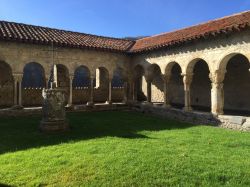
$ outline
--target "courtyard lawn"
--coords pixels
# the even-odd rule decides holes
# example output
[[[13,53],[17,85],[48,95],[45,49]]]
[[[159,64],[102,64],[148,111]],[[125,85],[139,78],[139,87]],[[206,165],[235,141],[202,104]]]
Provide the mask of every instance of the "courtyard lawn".
[[[37,129],[41,117],[0,118],[0,181],[1,185],[28,186],[142,186],[224,186],[250,186],[250,133],[233,131],[210,126],[196,126],[189,124],[147,116],[139,113],[127,112],[95,112],[91,113],[75,113],[67,114],[72,127],[72,131],[59,135],[47,135],[39,133]]]

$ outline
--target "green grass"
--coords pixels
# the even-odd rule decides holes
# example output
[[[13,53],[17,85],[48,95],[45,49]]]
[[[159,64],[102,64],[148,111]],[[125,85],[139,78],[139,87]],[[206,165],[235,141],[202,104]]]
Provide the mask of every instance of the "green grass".
[[[209,126],[199,126],[146,116],[138,113],[126,112],[95,112],[91,113],[72,113],[67,115],[73,130],[63,134],[46,135],[38,132],[39,117],[1,118],[0,123],[0,183],[5,185],[24,186],[223,186],[250,186],[250,133],[233,131]]]

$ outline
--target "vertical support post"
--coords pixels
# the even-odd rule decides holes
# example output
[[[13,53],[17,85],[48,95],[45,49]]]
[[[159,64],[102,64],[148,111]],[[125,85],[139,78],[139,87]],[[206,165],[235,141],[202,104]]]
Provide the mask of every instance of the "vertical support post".
[[[48,86],[50,75],[45,75],[45,89],[48,89]]]
[[[151,91],[152,93],[151,88],[152,80],[150,79],[148,79],[146,80],[147,84],[147,103],[151,103]]]
[[[22,83],[21,85],[22,81],[23,73],[15,73],[13,74],[14,84],[14,106],[11,108],[17,109],[21,109],[23,108],[22,103]]]
[[[170,76],[172,75],[163,75],[164,85],[164,103],[163,107],[169,108],[170,106],[169,92],[170,92],[169,88]]]
[[[184,87],[185,101],[184,111],[192,111],[191,103],[190,92],[190,87],[192,82],[193,74],[182,74],[183,78]]]
[[[113,76],[109,77],[109,83],[108,94],[108,98],[106,102],[108,104],[112,104],[112,77]]]
[[[128,101],[128,84],[127,80],[125,80],[123,86],[124,95],[123,98],[123,103],[125,103],[125,105]]]
[[[94,77],[90,77],[90,97],[88,103],[87,101],[87,106],[93,106],[94,104]]]
[[[70,75],[69,78],[69,95],[67,107],[72,107],[73,106],[72,103],[72,95],[73,89],[72,91],[73,87],[73,81],[74,75]]]
[[[14,104],[13,102],[14,106],[17,106],[18,105],[17,98],[18,95],[17,88],[18,85],[17,84],[18,82],[15,76],[13,76],[14,78]]]
[[[212,86],[211,93],[211,113],[215,115],[220,115],[224,113],[223,111],[224,105],[224,94],[223,83],[226,71],[218,71],[218,70],[214,72],[216,73],[210,73],[210,78]]]
[[[18,105],[22,107],[22,87],[21,80],[19,80],[18,85]]]

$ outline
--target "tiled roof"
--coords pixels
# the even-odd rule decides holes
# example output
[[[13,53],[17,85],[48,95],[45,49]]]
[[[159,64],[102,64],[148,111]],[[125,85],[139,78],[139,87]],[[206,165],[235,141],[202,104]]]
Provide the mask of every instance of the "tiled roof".
[[[177,44],[181,44],[184,42],[190,41],[210,36],[215,36],[221,34],[230,33],[234,31],[239,31],[246,28],[250,26],[250,11],[246,11],[241,13],[214,20],[201,24],[183,29],[171,32],[144,38],[137,40],[135,44],[130,50],[130,52],[143,52],[162,48],[172,46]]]
[[[29,43],[45,44],[49,44],[53,43],[58,46],[63,46],[81,48],[88,48],[106,50],[121,52],[125,52],[129,50],[135,42],[130,40],[112,38],[110,37],[105,37],[88,34],[81,33],[62,30],[30,25],[17,23],[12,22],[0,21],[0,40],[15,41]]]
[[[64,46],[78,48],[84,48],[105,50],[118,52],[135,53],[159,49],[203,38],[207,38],[210,36],[216,36],[220,34],[225,34],[237,31],[240,31],[250,26],[250,11],[248,11],[237,14],[214,20],[194,26],[171,32],[157,35],[136,40],[136,41],[106,37],[93,35],[50,28],[17,23],[12,22],[0,21],[0,40],[24,42],[25,43],[34,43],[51,45],[52,41],[58,46]]]

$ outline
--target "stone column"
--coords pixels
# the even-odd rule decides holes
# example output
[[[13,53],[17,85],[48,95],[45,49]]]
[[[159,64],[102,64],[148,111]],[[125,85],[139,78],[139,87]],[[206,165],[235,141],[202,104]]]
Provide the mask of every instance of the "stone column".
[[[14,104],[13,102],[14,106],[17,106],[18,105],[17,98],[18,94],[17,90],[18,82],[16,78],[14,76]]]
[[[151,88],[152,80],[150,79],[146,79],[147,85],[147,103],[151,103]]]
[[[184,87],[185,101],[185,105],[183,109],[185,111],[192,111],[191,103],[190,92],[190,87],[192,82],[193,74],[182,74],[183,78]]]
[[[131,103],[135,101],[134,90],[134,82],[132,77],[128,77],[127,82],[127,99],[129,103]]]
[[[106,102],[106,104],[112,104],[112,79],[113,78],[109,77],[109,83],[108,94],[108,98]]]
[[[212,114],[217,115],[223,114],[224,102],[224,94],[223,83],[226,71],[217,71],[213,74],[210,73],[210,78],[212,86],[211,93],[211,110]]]
[[[137,83],[136,81],[132,81],[132,91],[133,101],[135,102],[139,101],[138,100],[137,96],[138,98],[138,92],[137,88],[138,90]]]
[[[74,75],[70,75],[69,78],[69,95],[67,107],[72,107],[73,106],[72,103],[72,93],[73,89],[72,91],[73,87],[73,81]]]
[[[87,101],[87,106],[93,106],[94,104],[94,79],[96,78],[92,77],[90,79],[90,97],[88,103]]]
[[[46,75],[45,78],[45,88],[48,89],[48,85],[50,77],[50,75]]]
[[[21,108],[19,109],[23,108],[22,105],[22,81],[23,73],[15,73],[14,75],[13,73],[14,85],[14,104],[13,108],[17,109]]]
[[[128,101],[128,85],[127,80],[125,80],[123,86],[124,94],[123,99],[123,103],[125,103],[125,105]]]
[[[22,81],[19,81],[18,84],[18,91],[19,89],[18,94],[18,105],[22,107],[22,83],[21,85]]]
[[[170,76],[172,75],[163,75],[164,85],[164,103],[163,107],[169,108],[170,106],[169,91],[170,91],[169,88]]]

